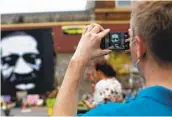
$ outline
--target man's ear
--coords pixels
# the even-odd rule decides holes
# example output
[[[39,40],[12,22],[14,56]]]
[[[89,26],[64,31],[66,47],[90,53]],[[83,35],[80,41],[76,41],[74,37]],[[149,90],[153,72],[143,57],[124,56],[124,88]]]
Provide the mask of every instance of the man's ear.
[[[145,42],[144,39],[143,39],[139,36],[137,36],[135,37],[136,41],[136,55],[139,60],[143,55],[144,55],[146,50],[145,46]]]

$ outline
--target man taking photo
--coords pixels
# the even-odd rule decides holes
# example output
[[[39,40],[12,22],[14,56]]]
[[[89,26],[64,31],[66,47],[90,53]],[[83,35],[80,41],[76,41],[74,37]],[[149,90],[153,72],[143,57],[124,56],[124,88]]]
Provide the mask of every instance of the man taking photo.
[[[141,1],[132,3],[130,26],[129,32],[130,36],[130,50],[133,62],[139,70],[141,75],[143,75],[146,81],[146,88],[140,91],[135,98],[123,104],[117,103],[113,103],[101,104],[84,115],[85,116],[123,116],[127,115],[132,116],[136,115],[137,116],[152,116],[161,115],[172,116],[172,1]],[[96,58],[107,54],[111,52],[111,50],[104,50],[100,49],[100,43],[102,38],[111,30],[105,29],[98,24],[89,24],[85,29],[82,36],[76,51],[72,58],[70,62],[67,70],[55,104],[53,115],[56,116],[73,116],[77,114],[78,91],[80,84],[81,77],[89,61]]]

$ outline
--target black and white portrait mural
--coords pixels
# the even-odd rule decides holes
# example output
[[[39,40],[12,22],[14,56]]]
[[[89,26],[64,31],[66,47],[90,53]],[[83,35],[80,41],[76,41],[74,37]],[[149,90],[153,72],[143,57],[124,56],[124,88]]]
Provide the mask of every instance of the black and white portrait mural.
[[[1,41],[0,45],[1,51],[1,64],[0,68],[1,72],[1,89],[2,94],[6,94],[15,95],[17,91],[22,91],[24,90],[29,92],[27,93],[36,93],[38,94],[46,92],[48,90],[52,90],[54,87],[54,72],[55,64],[54,62],[55,54],[53,46],[52,34],[51,29],[32,29],[34,30],[30,30],[8,31],[2,31],[1,34]]]
[[[12,82],[22,80],[24,79],[29,80],[36,78],[37,73],[40,69],[42,61],[40,55],[40,53],[37,47],[39,45],[34,37],[23,32],[18,32],[11,35],[4,37],[1,42],[2,52],[2,77],[4,81],[6,80],[10,82]],[[20,86],[15,86],[18,88],[20,88]]]

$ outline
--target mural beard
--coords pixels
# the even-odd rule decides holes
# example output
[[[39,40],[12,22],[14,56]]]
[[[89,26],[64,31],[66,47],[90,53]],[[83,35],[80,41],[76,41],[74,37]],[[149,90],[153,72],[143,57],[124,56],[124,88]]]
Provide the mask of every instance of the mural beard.
[[[35,88],[35,84],[33,83],[25,84],[24,82],[28,81],[26,82],[32,81],[37,78],[38,73],[41,67],[42,60],[41,59],[39,50],[37,48],[38,45],[36,40],[33,36],[25,34],[24,32],[17,32],[12,35],[4,37],[1,42],[1,48],[2,52],[1,53],[1,74],[3,81],[13,83],[17,84],[16,85],[15,87],[20,90],[27,90]]]

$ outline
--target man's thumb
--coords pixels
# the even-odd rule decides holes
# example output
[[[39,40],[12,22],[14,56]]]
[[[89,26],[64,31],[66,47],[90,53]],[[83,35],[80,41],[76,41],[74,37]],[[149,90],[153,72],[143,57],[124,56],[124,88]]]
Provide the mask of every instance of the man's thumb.
[[[112,52],[112,50],[111,50],[105,49],[107,50],[102,50],[101,54],[102,52],[102,55],[106,55]]]

